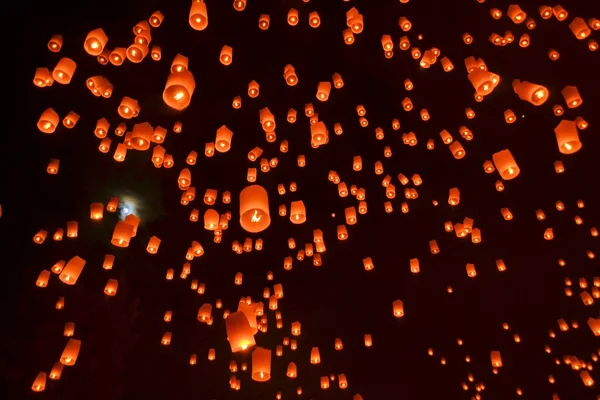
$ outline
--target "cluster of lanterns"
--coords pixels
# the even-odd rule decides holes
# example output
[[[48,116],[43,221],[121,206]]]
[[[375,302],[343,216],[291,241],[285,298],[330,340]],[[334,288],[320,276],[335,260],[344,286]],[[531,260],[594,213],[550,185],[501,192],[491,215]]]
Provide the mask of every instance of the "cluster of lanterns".
[[[257,120],[265,134],[266,144],[257,143],[248,153],[248,160],[258,166],[245,170],[246,187],[234,196],[228,190],[207,189],[202,198],[206,210],[192,209],[189,215],[191,224],[202,220],[204,230],[212,232],[215,245],[221,243],[230,223],[238,223],[248,234],[258,234],[270,228],[273,218],[289,216],[290,227],[308,222],[308,211],[302,199],[279,205],[277,214],[271,212],[274,195],[286,196],[286,185],[280,184],[272,191],[256,183],[258,177],[278,165],[280,159],[263,157],[263,147],[277,141],[276,129],[281,122],[298,123],[298,111],[291,108],[279,121],[267,106],[259,110]],[[248,354],[251,379],[257,382],[265,382],[278,375],[297,380],[300,373],[296,362],[290,362],[285,371],[272,371],[271,357],[283,355],[283,346],[297,349],[297,340],[286,337],[272,350],[261,343],[260,333],[266,333],[269,325],[267,311],[273,314],[276,328],[283,329],[282,313],[278,309],[283,297],[283,286],[279,282],[263,290],[264,302],[247,297],[240,299],[236,311],[224,310],[223,317],[231,353]],[[148,157],[156,168],[171,168],[176,164],[188,164],[179,170],[177,181],[183,207],[196,201],[195,177],[189,167],[196,164],[199,155],[193,149],[184,160],[175,160],[167,151],[167,129],[144,121],[128,126],[129,121],[145,117],[137,100],[124,95],[116,110],[120,120],[113,134],[122,141],[114,146],[113,160],[124,163],[128,149],[152,154]],[[348,240],[351,228],[367,215],[368,207],[378,207],[388,213],[394,212],[394,199],[403,192],[405,201],[400,204],[401,213],[410,213],[410,203],[418,200],[424,181],[417,172],[409,178],[402,173],[387,176],[383,163],[379,160],[371,167],[376,179],[383,175],[382,183],[385,202],[378,204],[348,176],[342,177],[332,169],[326,177],[336,188],[338,195],[356,203],[343,209],[344,223],[337,226],[335,237],[340,241]],[[414,27],[407,16],[399,16],[396,43],[391,33],[380,36],[385,60],[395,57],[394,47],[407,52],[422,69],[433,68],[438,62],[444,72],[459,75],[472,87],[474,102],[482,102],[499,88],[503,78],[490,70],[483,59],[472,56],[464,60],[465,72],[455,71],[451,59],[435,47],[422,51],[413,45],[408,35]],[[101,64],[117,67],[126,62],[141,63],[149,53],[152,61],[161,62],[161,47],[152,44],[152,34],[166,18],[159,10],[133,27],[134,41],[127,47],[109,49],[110,39],[100,27],[88,32],[83,44],[84,50]],[[330,143],[329,128],[339,137],[344,131],[340,123],[320,120],[317,111],[321,102],[333,101],[345,84],[340,73],[335,72],[329,80],[315,82],[317,104],[305,103],[304,113],[308,121],[305,134],[313,149]],[[584,102],[576,86],[566,86],[560,91],[565,105],[553,104],[552,112],[561,118],[553,132],[559,154],[568,156],[578,152],[583,146],[579,133],[589,126],[580,114],[571,119],[563,118],[565,112],[578,109]],[[176,111],[184,111],[192,102],[196,84],[187,56],[177,54],[171,64],[162,95],[164,105]],[[484,174],[497,173],[494,185],[499,193],[523,172],[510,149],[500,148],[488,155],[483,167]],[[75,323],[68,321],[63,334],[68,340],[58,361],[48,373],[40,371],[31,389],[39,393],[46,388],[46,379],[59,380],[65,366],[74,366],[82,343],[76,336]],[[39,88],[70,84],[75,73],[84,73],[71,58],[61,57],[52,71],[44,67],[36,68],[33,84]],[[40,272],[35,284],[41,288],[47,287],[54,273],[64,285],[76,285],[87,261],[75,255],[67,263],[63,260]],[[491,7],[488,14],[496,20],[505,16],[517,25],[524,24],[531,34],[523,33],[518,40],[519,47],[526,48],[534,40],[535,10],[513,4],[505,11]],[[446,128],[439,132],[439,139],[428,138],[425,147],[432,152],[440,139],[457,162],[468,156],[466,148],[476,133],[463,124],[455,138]],[[534,106],[546,106],[553,97],[548,84],[515,79],[511,83],[515,97]],[[287,242],[298,262],[311,257],[314,267],[321,267],[326,248],[323,230],[314,229],[312,242],[300,244],[292,236]],[[125,249],[134,240],[141,220],[131,214],[114,224],[111,245]],[[574,17],[567,25],[577,40],[588,40],[589,51],[596,51],[599,45],[590,35],[600,28],[599,19]],[[469,237],[474,245],[482,242],[482,231],[469,216],[456,221],[444,221],[443,229],[461,239]],[[366,21],[360,11],[353,7],[346,11],[346,26],[341,34],[345,45],[352,46],[366,23],[376,25],[377,21]],[[234,132],[223,124],[216,132],[214,140],[205,144],[204,156],[224,155],[232,148]],[[203,0],[192,0],[189,12],[189,25],[195,31],[204,31],[209,23],[209,9]],[[589,372],[599,356],[593,354],[590,362],[572,355],[561,361],[578,372],[585,387],[595,384]],[[600,278],[594,277],[592,286],[581,276],[579,296],[584,307],[592,306],[600,297]],[[314,11],[305,15],[291,7],[286,16],[290,28],[304,20],[314,29],[329,23]],[[94,96],[109,99],[113,92],[113,85],[106,76],[87,77],[86,86]],[[98,118],[93,134],[100,140],[99,152],[108,153],[112,146],[110,118]],[[37,120],[38,131],[51,136],[60,127],[60,115],[48,107]],[[188,247],[180,275],[183,280],[190,275],[192,262],[204,254],[204,246],[194,239]],[[104,211],[115,214],[120,200],[114,196],[106,203],[91,203],[90,220],[103,221]],[[210,325],[217,322],[212,311],[224,307],[219,298],[214,304],[204,303],[198,310],[197,321]],[[342,372],[320,377],[318,386],[327,391],[334,380],[341,391],[349,388],[350,382]],[[249,237],[241,242],[233,240],[232,249],[236,254],[263,249],[263,239]],[[540,6],[537,11],[543,20],[554,18],[560,23],[570,16],[562,6]],[[239,369],[233,360],[228,367],[233,374],[228,384],[234,390],[242,389],[238,374],[249,368],[245,361]],[[293,87],[302,83],[293,65],[283,66],[283,77],[286,85]],[[502,35],[491,32],[489,41],[498,46],[510,45],[516,37],[509,30]],[[218,60],[225,68],[233,64],[233,48],[223,44]],[[461,188],[455,186],[448,189],[447,205],[456,208],[461,202]],[[462,388],[476,391],[475,399],[485,388],[484,382],[477,382],[470,373]],[[500,351],[490,350],[491,370],[497,375],[504,363]],[[63,117],[62,124],[66,129],[74,129],[81,116],[72,110]],[[249,102],[261,95],[259,82],[251,80],[245,89]],[[366,106],[359,104],[356,108],[358,127],[369,127]],[[402,298],[392,301],[392,317],[402,319],[406,314]],[[412,275],[428,266],[426,261],[412,258],[406,261]],[[145,249],[151,255],[159,253],[162,239],[152,235]],[[422,145],[416,132],[402,134],[403,143],[410,147]],[[59,53],[63,44],[62,35],[53,35],[48,43],[50,52]],[[109,278],[104,289],[105,296],[118,296],[118,280]],[[234,200],[238,200],[239,221],[230,210],[217,211],[219,196],[225,208]],[[557,324],[561,333],[578,327],[579,322],[560,319]],[[595,336],[600,336],[600,319],[591,316],[586,323]],[[67,240],[78,237],[77,221],[67,221]],[[42,228],[32,238],[37,246],[46,243],[48,232]],[[501,217],[507,222],[521,218],[506,207],[500,209]],[[271,23],[270,14],[259,15],[258,28],[267,31]],[[46,172],[52,176],[59,173],[59,159],[51,158]],[[405,112],[411,112],[415,105],[407,95],[398,105]],[[310,364],[322,363],[319,347],[311,347]],[[352,157],[352,171],[357,172],[364,170],[360,154]],[[465,263],[467,278],[478,279],[475,263]],[[204,294],[207,285],[193,278],[191,288],[199,294]],[[540,239],[553,240],[555,234],[552,226],[546,224]],[[505,124],[514,124],[518,117],[508,108],[503,114]],[[290,335],[297,338],[303,332],[299,321],[291,323]],[[107,253],[102,266],[107,271],[111,271],[116,257]],[[423,107],[418,113],[424,124],[436,116]],[[164,331],[160,344],[169,347],[174,336],[171,331]],[[433,238],[428,244],[432,256],[444,251]],[[361,260],[366,273],[376,268],[372,257]],[[282,263],[282,270],[293,270],[294,257],[286,256]],[[234,0],[234,11],[244,12],[248,0]],[[284,138],[277,147],[282,155],[290,151],[290,143]],[[481,39],[464,32],[462,41],[469,46]],[[308,162],[305,154],[296,154],[297,168],[304,168]],[[230,105],[239,110],[245,101],[237,94]],[[567,277],[564,293],[571,298],[575,289]],[[335,338],[331,344],[337,352],[343,349],[342,338]],[[503,273],[508,268],[502,259],[495,259],[497,270]],[[372,334],[364,333],[364,347],[373,347]],[[417,89],[408,77],[403,85],[407,93]],[[558,174],[565,172],[563,161],[557,160],[553,167]],[[468,106],[464,113],[468,120],[476,119],[476,112]],[[550,48],[548,55],[551,61],[559,60],[559,51]],[[57,228],[52,238],[56,241],[63,240],[63,228]],[[65,297],[60,297],[56,303],[57,311],[66,308]],[[384,128],[376,127],[375,140],[385,138]],[[545,225],[546,216],[542,210],[536,210],[536,218]],[[176,121],[172,129],[175,134],[183,131],[183,123]],[[392,158],[392,149],[387,145],[383,149],[383,158]],[[396,118],[391,121],[392,131],[400,131],[400,121]],[[235,275],[233,285],[243,285],[242,272]],[[166,281],[174,280],[175,270],[168,268]],[[170,323],[174,315],[167,309],[163,321]],[[208,351],[208,362],[216,359],[215,348]],[[189,365],[197,365],[197,354],[190,354]],[[288,184],[290,193],[298,190],[297,183]],[[598,237],[597,227],[590,227],[591,237]],[[564,204],[557,202],[557,213],[565,209]],[[596,255],[589,249],[586,256],[592,260]],[[582,218],[575,215],[575,224],[583,224]],[[266,279],[271,282],[275,275],[269,271]],[[446,206],[432,199],[433,207]],[[520,336],[515,332],[514,341],[520,343]],[[361,394],[355,394],[353,400],[362,400]],[[298,396],[304,391],[298,386]],[[422,39],[415,34],[413,41]],[[274,397],[283,398],[279,391]],[[576,207],[583,208],[582,200]]]

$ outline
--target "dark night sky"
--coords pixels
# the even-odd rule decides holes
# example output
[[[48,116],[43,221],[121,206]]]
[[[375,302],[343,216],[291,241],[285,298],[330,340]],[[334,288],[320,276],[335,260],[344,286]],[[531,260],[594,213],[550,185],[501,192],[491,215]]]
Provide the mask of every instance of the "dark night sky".
[[[506,11],[507,2],[396,0],[251,0],[243,12],[234,11],[231,0],[206,0],[210,22],[206,31],[194,31],[188,24],[189,1],[129,0],[85,1],[66,0],[57,3],[22,2],[16,16],[20,28],[12,34],[16,72],[4,79],[16,82],[16,112],[4,133],[0,228],[6,300],[0,371],[9,399],[272,399],[282,390],[284,399],[297,398],[296,387],[302,385],[304,399],[350,399],[358,392],[366,399],[468,399],[476,393],[471,382],[467,392],[460,387],[470,372],[485,388],[482,399],[512,399],[520,387],[526,399],[597,399],[600,366],[591,359],[600,346],[586,322],[589,317],[599,318],[597,303],[587,308],[579,299],[579,278],[586,278],[591,292],[593,278],[600,275],[598,258],[590,259],[585,251],[600,253],[599,238],[590,236],[590,227],[600,227],[599,153],[600,67],[599,56],[571,34],[567,23],[575,16],[600,18],[600,7],[593,1],[562,1],[569,21],[542,20],[536,9],[543,1],[523,0],[521,6],[538,24],[534,30],[488,15],[491,6]],[[284,357],[272,357],[272,379],[265,384],[252,381],[248,372],[236,373],[243,385],[239,392],[229,389],[229,361],[250,361],[249,354],[232,356],[222,317],[223,308],[235,310],[241,295],[260,301],[264,287],[282,283],[285,295],[279,303],[285,327],[276,330],[274,313],[268,310],[269,332],[256,334],[257,345],[274,349],[290,332],[291,321],[303,323],[296,352],[284,347]],[[146,122],[169,129],[164,146],[176,161],[173,169],[154,168],[149,151],[129,150],[123,164],[112,160],[119,117],[115,110],[124,95],[139,100],[141,114],[126,124]],[[86,33],[102,26],[109,38],[107,47],[130,46],[133,26],[159,8],[166,17],[161,27],[152,29],[152,43],[162,47],[162,60],[102,66],[82,49]],[[257,145],[264,149],[264,158],[278,157],[279,165],[256,181],[269,191],[272,226],[259,234],[246,233],[239,225],[239,192],[246,186],[247,152]],[[105,212],[102,222],[89,220],[89,205],[127,194],[139,200],[141,223],[137,236],[126,250],[113,247],[109,242],[118,216]],[[553,130],[562,118],[552,115],[552,105],[565,103],[560,92],[565,85],[577,86],[584,102],[579,108],[566,110],[564,118],[584,117],[590,128],[579,133],[584,148],[572,155],[559,154]],[[166,106],[161,97],[172,59],[179,52],[187,57],[197,85],[189,108],[180,113]],[[213,243],[212,233],[189,221],[190,209],[207,210],[201,196],[208,187],[233,193],[230,205],[217,201],[216,210],[234,214],[221,244]],[[75,321],[75,338],[83,340],[77,365],[65,368],[59,381],[48,380],[44,393],[32,393],[31,386],[39,371],[48,372],[64,348],[63,325]],[[348,228],[349,240],[337,241],[336,226],[344,223],[344,208],[358,204],[353,195],[341,199],[326,174],[335,169],[344,182],[366,189],[369,212]],[[481,57],[502,82],[482,103],[475,102],[463,61],[467,56]],[[297,255],[286,247],[290,236],[300,245],[311,242],[313,229],[322,229],[327,247],[320,269],[309,258],[285,272],[282,267],[284,257]],[[39,272],[76,255],[88,261],[76,286],[66,286],[53,275],[46,289],[34,286]],[[36,66],[52,68],[61,57],[72,57],[78,64],[72,83],[39,89],[31,83]],[[499,193],[494,188],[499,173],[485,174],[481,165],[502,149],[510,149],[522,172]],[[456,67],[446,74],[438,63],[425,70],[396,44],[404,34],[423,51],[436,46]],[[45,135],[35,127],[41,112],[50,106],[63,118],[71,109],[82,116],[76,127]],[[520,100],[510,86],[514,78],[546,85],[551,98],[539,108]],[[312,150],[304,104],[311,102],[330,131],[330,143]],[[482,232],[483,242],[477,245],[444,231],[444,221],[460,222],[470,216]],[[231,151],[206,159],[203,149],[223,123],[234,132]],[[344,45],[345,13],[353,5],[364,15],[365,29],[351,46]],[[298,226],[277,215],[278,205],[302,199],[307,206],[308,222]],[[191,168],[197,199],[182,207],[176,178],[183,167]],[[86,78],[102,74],[115,85],[111,99],[95,98],[85,87]],[[571,355],[592,364],[596,387],[585,388],[579,374],[561,361]],[[501,33],[530,34],[531,46],[494,46],[487,39],[491,32]],[[315,97],[318,82],[330,80],[333,73],[340,72],[346,85],[321,103]],[[257,112],[267,106],[277,119],[277,143],[267,144]],[[111,153],[101,154],[93,132],[96,121],[104,116],[110,123]],[[206,254],[192,262],[192,274],[185,280],[178,278],[191,240],[202,242]],[[405,200],[398,173],[422,176],[418,200]],[[225,303],[210,327],[195,320],[198,308],[219,298]],[[439,138],[444,128],[465,146],[467,157],[456,161]],[[265,249],[237,255],[231,251],[231,241],[262,237]],[[50,235],[69,220],[79,221],[79,238],[54,242]],[[385,191],[380,182],[389,173],[398,193],[392,214],[384,213]],[[319,376],[345,373],[350,388],[319,389]],[[395,42],[394,58],[385,60],[380,42],[382,34],[390,34]],[[287,87],[282,75],[285,64],[293,64],[300,80],[296,87]],[[64,35],[62,52],[52,54],[45,46],[53,33]],[[217,60],[223,44],[233,47],[233,63],[226,68]],[[504,367],[494,376],[490,361],[491,350],[501,350]],[[119,280],[118,295],[109,298],[102,292],[108,278]],[[456,208],[447,204],[448,189],[458,186],[462,199]],[[298,192],[277,195],[277,183],[298,182]],[[163,239],[157,256],[144,251],[152,235]],[[355,109],[359,103],[366,107],[369,127],[360,127]],[[301,23],[290,28],[285,17],[291,7],[298,9]],[[261,85],[259,98],[249,99],[246,85],[253,79]],[[290,360],[298,364],[299,378],[292,381],[284,375]],[[312,29],[306,22],[310,11],[319,11],[322,26]],[[419,143],[413,148],[402,144],[401,134],[413,131]],[[406,316],[394,319],[391,302],[403,300]],[[560,333],[559,318],[578,322],[579,328]],[[114,269],[105,272],[101,263],[107,252],[116,256]],[[310,348],[319,346],[322,362],[316,366],[309,363]],[[266,32],[258,29],[259,14],[270,14],[271,26]],[[31,239],[40,228],[49,231],[46,242],[37,246]],[[48,159],[60,158],[59,174],[46,174]],[[466,142],[457,132],[462,124],[472,129],[475,139]],[[406,15],[414,27],[406,34],[398,27],[398,18]],[[203,297],[190,289],[191,278],[207,285]],[[298,110],[298,121],[291,125],[284,120],[288,107]],[[410,258],[419,258],[422,272],[413,275],[408,267]],[[503,121],[505,109],[513,110],[519,119],[510,126]],[[192,149],[199,153],[197,165],[189,167],[184,159]],[[361,154],[364,170],[352,172],[352,158]],[[174,333],[170,347],[159,345],[165,330]],[[475,263],[478,277],[467,278],[465,263]],[[408,95],[415,109],[405,113],[399,103]],[[432,256],[427,242],[436,239],[442,253]],[[361,261],[371,256],[376,269],[366,273]],[[298,169],[296,155],[305,153],[308,166]],[[566,276],[572,280],[573,297],[564,294]],[[554,228],[554,241],[541,238],[547,226]],[[506,222],[499,211],[509,207],[515,219]],[[210,347],[216,348],[217,358],[212,364],[205,358]],[[552,164],[560,159],[567,171],[557,175]],[[280,154],[278,142],[288,139],[290,152]],[[372,334],[374,346],[365,349],[362,335]],[[475,37],[470,47],[461,42],[464,31]],[[65,296],[65,310],[55,310],[57,296]],[[184,123],[181,135],[171,132],[175,120]],[[551,47],[561,52],[555,63],[546,54]],[[334,338],[343,338],[344,351],[334,351]],[[232,109],[231,100],[241,94],[242,109]],[[433,118],[424,123],[418,115],[426,107]],[[500,274],[494,263],[503,258],[508,270]],[[373,173],[374,162],[383,162],[384,175]],[[233,285],[236,272],[244,273],[243,286]],[[416,88],[407,93],[403,79],[410,77]],[[393,158],[383,158],[383,146],[392,146]],[[173,322],[163,322],[164,310],[173,310]],[[166,269],[175,268],[175,280],[165,281]],[[334,135],[333,123],[342,123],[344,134]],[[375,127],[384,129],[385,139],[375,140]],[[543,209],[548,219],[539,222],[534,210]],[[187,364],[191,353],[199,354],[197,366]],[[477,116],[468,121],[464,108],[472,107]],[[402,121],[399,132],[390,127],[394,117]],[[404,200],[410,204],[409,214],[399,211]],[[558,212],[553,203],[562,200],[566,210]],[[425,149],[428,138],[435,140],[435,150]],[[274,271],[275,281],[266,281],[268,270]],[[576,208],[577,199],[586,201],[583,209]]]

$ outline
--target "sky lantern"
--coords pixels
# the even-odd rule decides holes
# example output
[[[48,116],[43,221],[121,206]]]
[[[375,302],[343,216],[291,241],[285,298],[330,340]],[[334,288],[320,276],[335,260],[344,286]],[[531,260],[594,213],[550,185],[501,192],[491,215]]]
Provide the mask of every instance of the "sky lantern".
[[[502,367],[502,361],[500,351],[491,351],[490,354],[491,362],[493,367],[496,368]]]
[[[392,302],[393,308],[393,315],[398,318],[403,317],[404,315],[404,309],[403,302],[400,300],[396,300]]]
[[[520,99],[528,102],[534,105],[538,106],[544,104],[547,100],[549,96],[549,90],[543,86],[532,83],[526,81],[522,81],[515,79],[512,83],[513,91],[518,95]]]
[[[173,72],[168,76],[165,88],[163,92],[163,101],[170,107],[176,110],[180,111],[188,107],[191,101],[192,96],[196,86],[194,78],[192,74],[189,70],[187,70],[180,72]]]
[[[298,10],[294,9],[295,8],[290,8],[287,15],[287,21],[290,26],[295,26],[298,24],[299,18],[298,14]]]
[[[267,191],[262,187],[258,185],[252,185],[247,187],[240,192],[240,224],[246,231],[254,233],[260,232],[266,229],[270,224],[268,197]]]
[[[221,50],[220,54],[220,58],[219,58],[221,63],[226,66],[231,64],[233,59],[233,50],[230,46],[224,45]]]
[[[59,276],[59,279],[64,283],[68,285],[74,285],[79,277],[86,263],[86,261],[79,257],[75,256],[69,260],[69,261],[65,266]]]
[[[520,169],[510,151],[506,149],[493,154],[492,158],[493,162],[501,177],[505,180],[510,180],[515,178],[520,174]]]
[[[577,129],[577,125],[574,121],[566,120],[562,120],[556,127],[554,130],[558,147],[560,153],[565,154],[571,154],[575,153],[581,149],[582,145],[581,141],[580,141]]]
[[[231,140],[234,133],[224,125],[217,129],[215,141],[215,148],[217,152],[223,153],[227,152],[231,147]]]
[[[476,287],[485,292],[498,283],[486,275],[519,272],[518,255],[506,245],[510,238],[528,248],[544,246],[557,269],[544,271],[559,278],[556,296],[592,312],[600,297],[600,277],[583,273],[577,262],[596,262],[598,230],[593,214],[597,207],[580,186],[595,181],[588,167],[595,161],[588,151],[581,152],[583,137],[595,121],[581,95],[589,95],[590,52],[599,48],[593,31],[600,30],[600,19],[558,5],[498,4],[477,0],[461,25],[435,28],[404,0],[382,13],[399,26],[389,30],[370,9],[364,16],[350,4],[325,15],[307,0],[275,10],[256,0],[232,0],[217,15],[221,21],[209,30],[206,0],[192,0],[165,25],[161,11],[145,10],[124,27],[126,35],[111,43],[102,28],[75,33],[77,26],[52,28],[66,35],[44,33],[39,46],[21,45],[39,58],[30,71],[30,101],[31,121],[18,121],[19,128],[33,128],[33,152],[21,145],[28,170],[7,169],[18,176],[26,189],[12,194],[27,201],[7,201],[5,219],[22,222],[26,235],[20,252],[34,260],[28,282],[50,312],[59,314],[57,335],[59,362],[39,356],[29,377],[34,392],[50,390],[63,397],[67,386],[51,384],[79,357],[84,323],[75,318],[108,302],[117,321],[127,309],[120,304],[147,286],[159,302],[149,338],[157,350],[174,352],[186,368],[202,368],[196,355],[208,350],[208,362],[229,375],[225,390],[244,391],[241,398],[253,398],[274,373],[301,380],[290,389],[300,395],[308,388],[327,390],[349,389],[345,372],[357,378],[368,363],[349,363],[344,370],[317,347],[329,340],[335,351],[343,350],[341,332],[354,344],[345,350],[374,357],[371,332],[381,332],[381,323],[394,330],[416,321],[405,313],[403,288],[393,284],[400,275],[421,281],[425,302]],[[363,306],[383,310],[380,317],[353,324],[335,317],[337,309],[296,298],[326,291],[339,298],[341,285],[362,295]],[[489,328],[509,338],[499,349],[484,324],[478,347],[490,352],[492,374],[499,375],[507,345],[532,346],[532,338],[520,337],[519,315],[509,315]],[[452,348],[436,348],[435,362],[449,367],[463,360],[467,369],[455,388],[481,398],[488,384],[463,340],[449,337],[466,351],[455,361]],[[592,366],[600,357],[548,342],[541,345],[557,366],[570,367],[586,390],[594,386]],[[600,318],[581,319],[568,307],[562,307],[546,329],[550,342],[560,337],[600,336]],[[196,319],[168,300],[175,291],[198,299]],[[556,150],[547,134],[523,138],[542,119],[555,120]],[[481,52],[505,52],[504,47],[539,56],[539,65]],[[442,245],[458,268],[448,275],[435,270]],[[130,285],[131,260],[157,271],[136,275],[142,285]],[[227,338],[232,354],[217,362],[214,350]],[[247,65],[258,48],[270,54],[256,69]],[[207,262],[223,268],[224,285],[216,284]],[[81,356],[92,361],[98,340],[90,340]],[[127,293],[116,296],[123,271],[127,276]],[[177,54],[200,43],[208,53]],[[443,314],[461,308],[452,302],[441,302]],[[298,46],[295,39],[314,34],[309,46]],[[508,388],[523,397],[524,381]],[[545,371],[549,384],[556,384],[557,371]],[[531,183],[552,189],[546,193],[526,188]],[[276,200],[274,221],[270,217],[269,195]],[[80,279],[87,260],[95,260],[94,267]],[[204,86],[192,106],[197,78]],[[286,397],[283,386],[271,392],[278,400]],[[451,104],[435,93],[451,90]],[[558,34],[548,36],[539,30],[546,24]],[[323,330],[314,323],[326,311],[325,325]],[[513,352],[508,362],[519,363],[523,355]],[[172,348],[174,312],[178,338]],[[285,363],[271,364],[272,351]],[[185,337],[201,329],[201,340]],[[168,249],[157,253],[166,234]],[[406,330],[410,342],[421,332]],[[46,26],[33,20],[27,30]],[[362,38],[365,22],[373,34]],[[200,65],[195,78],[189,62]],[[298,367],[313,370],[299,377]],[[562,93],[548,102],[552,89]],[[188,333],[180,324],[196,324]],[[585,100],[593,111],[595,96]],[[79,81],[74,75],[77,68],[84,70]],[[510,78],[512,90],[499,81]],[[515,181],[523,166],[526,177]],[[75,294],[65,312],[65,299]],[[422,381],[440,380],[426,374]],[[234,128],[237,148],[231,148]],[[307,206],[314,221],[307,223]],[[348,305],[348,298],[333,302]],[[538,153],[525,150],[533,144]],[[519,63],[518,74],[509,73]]]
[[[50,159],[48,164],[47,169],[48,174],[52,174],[53,175],[58,173],[59,165],[59,160],[57,159]]]
[[[192,0],[192,3],[189,14],[189,23],[192,28],[197,31],[201,31],[207,28],[208,22],[208,18],[207,9],[206,5],[203,0]]]
[[[246,316],[243,312],[234,312],[228,316],[226,320],[225,319],[228,339],[231,347],[232,352],[238,352],[247,350],[255,345],[254,334]]]
[[[564,98],[568,108],[575,108],[580,106],[583,102],[576,86],[565,86],[561,92]]]
[[[72,59],[64,57],[59,60],[52,73],[52,78],[58,83],[65,85],[70,83],[76,68],[76,63]]]
[[[252,353],[252,379],[258,382],[265,382],[269,380],[271,376],[271,350],[259,347],[257,347]]]
[[[100,28],[93,30],[87,34],[84,44],[84,48],[87,53],[93,56],[97,56],[102,53],[107,42],[108,38],[103,29]]]

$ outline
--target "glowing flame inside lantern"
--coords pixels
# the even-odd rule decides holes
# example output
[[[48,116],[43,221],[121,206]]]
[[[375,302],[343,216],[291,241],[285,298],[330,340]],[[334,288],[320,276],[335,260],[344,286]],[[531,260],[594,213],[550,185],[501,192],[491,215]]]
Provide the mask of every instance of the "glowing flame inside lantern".
[[[251,222],[256,223],[260,222],[262,215],[260,216],[258,216],[258,210],[254,210],[253,214],[251,218]]]

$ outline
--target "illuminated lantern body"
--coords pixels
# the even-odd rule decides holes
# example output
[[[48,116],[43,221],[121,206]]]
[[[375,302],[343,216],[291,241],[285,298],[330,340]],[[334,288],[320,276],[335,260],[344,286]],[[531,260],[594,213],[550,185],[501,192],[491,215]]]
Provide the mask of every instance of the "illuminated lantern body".
[[[288,11],[287,18],[288,24],[291,26],[296,26],[298,23],[299,19],[297,10],[293,8],[292,8]]]
[[[258,185],[252,185],[247,187],[240,192],[240,224],[246,231],[254,233],[260,232],[266,229],[271,224],[268,200],[268,195],[265,189]]]
[[[493,367],[496,368],[502,367],[502,362],[501,355],[499,351],[491,351],[490,355],[491,361]]]
[[[66,128],[70,129],[74,127],[78,121],[80,117],[79,115],[72,111],[67,114],[67,115],[63,120],[63,124]]]
[[[154,236],[152,236],[149,240],[147,247],[147,252],[151,254],[156,254],[160,245],[161,241],[158,237]]]
[[[149,149],[153,134],[154,130],[150,124],[146,122],[139,124],[135,124],[133,128],[131,137],[132,147],[137,150],[144,151]]]
[[[145,57],[149,53],[149,49],[148,45],[136,42],[129,46],[126,50],[126,56],[128,60],[134,63],[140,63]]]
[[[568,108],[575,108],[581,105],[583,101],[582,100],[577,88],[574,86],[566,86],[561,92],[564,98]]]
[[[36,281],[36,286],[41,287],[47,287],[49,279],[51,275],[51,272],[47,270],[42,270],[38,276],[37,280]]]
[[[567,120],[562,120],[559,124],[554,130],[557,142],[558,148],[560,153],[565,154],[572,154],[580,150],[583,145],[579,139],[576,122]]]
[[[404,311],[403,302],[400,300],[396,300],[392,303],[393,307],[393,312],[394,316],[398,318],[404,316]]]
[[[134,227],[130,224],[124,221],[118,221],[113,232],[113,236],[111,242],[114,245],[118,247],[127,247],[129,244],[129,242],[134,235]]]
[[[246,350],[255,345],[253,331],[247,318],[243,312],[234,312],[227,317],[226,321],[226,329],[232,352],[238,352]]]
[[[57,159],[50,159],[47,168],[47,173],[53,175],[58,173],[59,165],[59,160]]]
[[[520,5],[512,4],[514,5],[509,5],[507,12],[507,16],[516,24],[520,24],[526,20],[527,14],[518,6]]]
[[[529,102],[534,105],[538,106],[544,104],[549,97],[549,93],[548,89],[540,85],[534,84],[526,81],[522,81],[515,79],[512,83],[513,90],[518,96],[522,100]]]
[[[123,47],[116,47],[109,55],[109,60],[113,65],[118,66],[122,65],[124,61],[127,57],[127,49]]]
[[[37,392],[41,392],[45,390],[46,384],[46,373],[44,372],[39,372],[35,379],[33,384],[32,385],[32,391]]]
[[[316,96],[318,100],[322,101],[326,101],[329,97],[330,92],[331,90],[331,86],[332,86],[330,82],[319,82]]]
[[[591,33],[591,31],[587,24],[585,20],[580,17],[576,17],[570,22],[569,27],[570,29],[577,39],[582,40],[588,38]]]
[[[44,87],[51,86],[54,81],[54,79],[48,68],[36,68],[36,71],[34,76],[33,83],[38,87]]]
[[[207,7],[203,0],[192,0],[192,3],[189,14],[189,24],[194,30],[201,31],[207,28],[208,22]]]
[[[458,141],[453,141],[449,146],[449,148],[453,155],[456,159],[462,159],[466,154],[466,152],[463,147]]]
[[[254,98],[256,98],[259,94],[259,84],[255,81],[251,81],[248,85],[248,93],[249,97]]]
[[[118,112],[121,117],[126,119],[130,119],[139,115],[140,107],[137,100],[133,99],[129,97],[125,96],[122,100],[118,108]]]
[[[500,77],[493,73],[480,69],[476,69],[468,74],[468,78],[471,83],[478,94],[484,96],[490,94],[500,82]]]
[[[231,147],[231,143],[233,132],[224,125],[218,129],[216,133],[215,146],[216,151],[223,153],[227,152]]]
[[[72,59],[68,58],[62,58],[57,64],[52,72],[52,76],[55,81],[61,84],[66,84],[70,83],[76,68],[76,63]]]
[[[151,26],[155,28],[159,27],[163,21],[164,20],[164,16],[161,12],[157,10],[158,11],[153,12],[151,16],[148,21],[150,25]]]
[[[520,174],[520,170],[514,158],[508,149],[498,152],[493,154],[492,158],[493,162],[501,177],[505,180],[510,180],[515,178]]]
[[[84,48],[87,53],[94,56],[98,56],[102,53],[107,42],[108,38],[104,31],[101,28],[90,31],[86,37],[84,44]]]
[[[81,341],[74,339],[69,339],[66,345],[60,358],[61,363],[66,366],[73,366],[76,362],[81,346]]]
[[[59,121],[59,115],[51,108],[47,108],[42,114],[37,122],[37,126],[40,131],[44,133],[49,134],[53,133],[58,125]]]
[[[196,86],[194,78],[191,72],[187,70],[180,72],[172,72],[167,79],[167,83],[163,92],[163,101],[170,107],[176,110],[180,111],[188,107],[191,101],[192,96]]]
[[[63,269],[60,275],[59,274],[59,279],[66,284],[71,285],[75,284],[83,269],[86,263],[87,262],[80,257],[76,256],[69,260],[69,261]]]
[[[252,354],[252,379],[258,382],[265,382],[269,380],[271,376],[271,350],[265,349],[266,348],[257,347]]]
[[[117,292],[118,286],[118,281],[115,279],[109,279],[107,282],[106,287],[105,285],[104,293],[109,296],[115,296]]]
[[[460,192],[458,188],[451,188],[449,191],[448,203],[453,206],[459,204],[460,200]]]
[[[232,56],[233,50],[230,46],[224,45],[221,51],[220,56],[220,62],[224,65],[230,65],[232,62]]]

